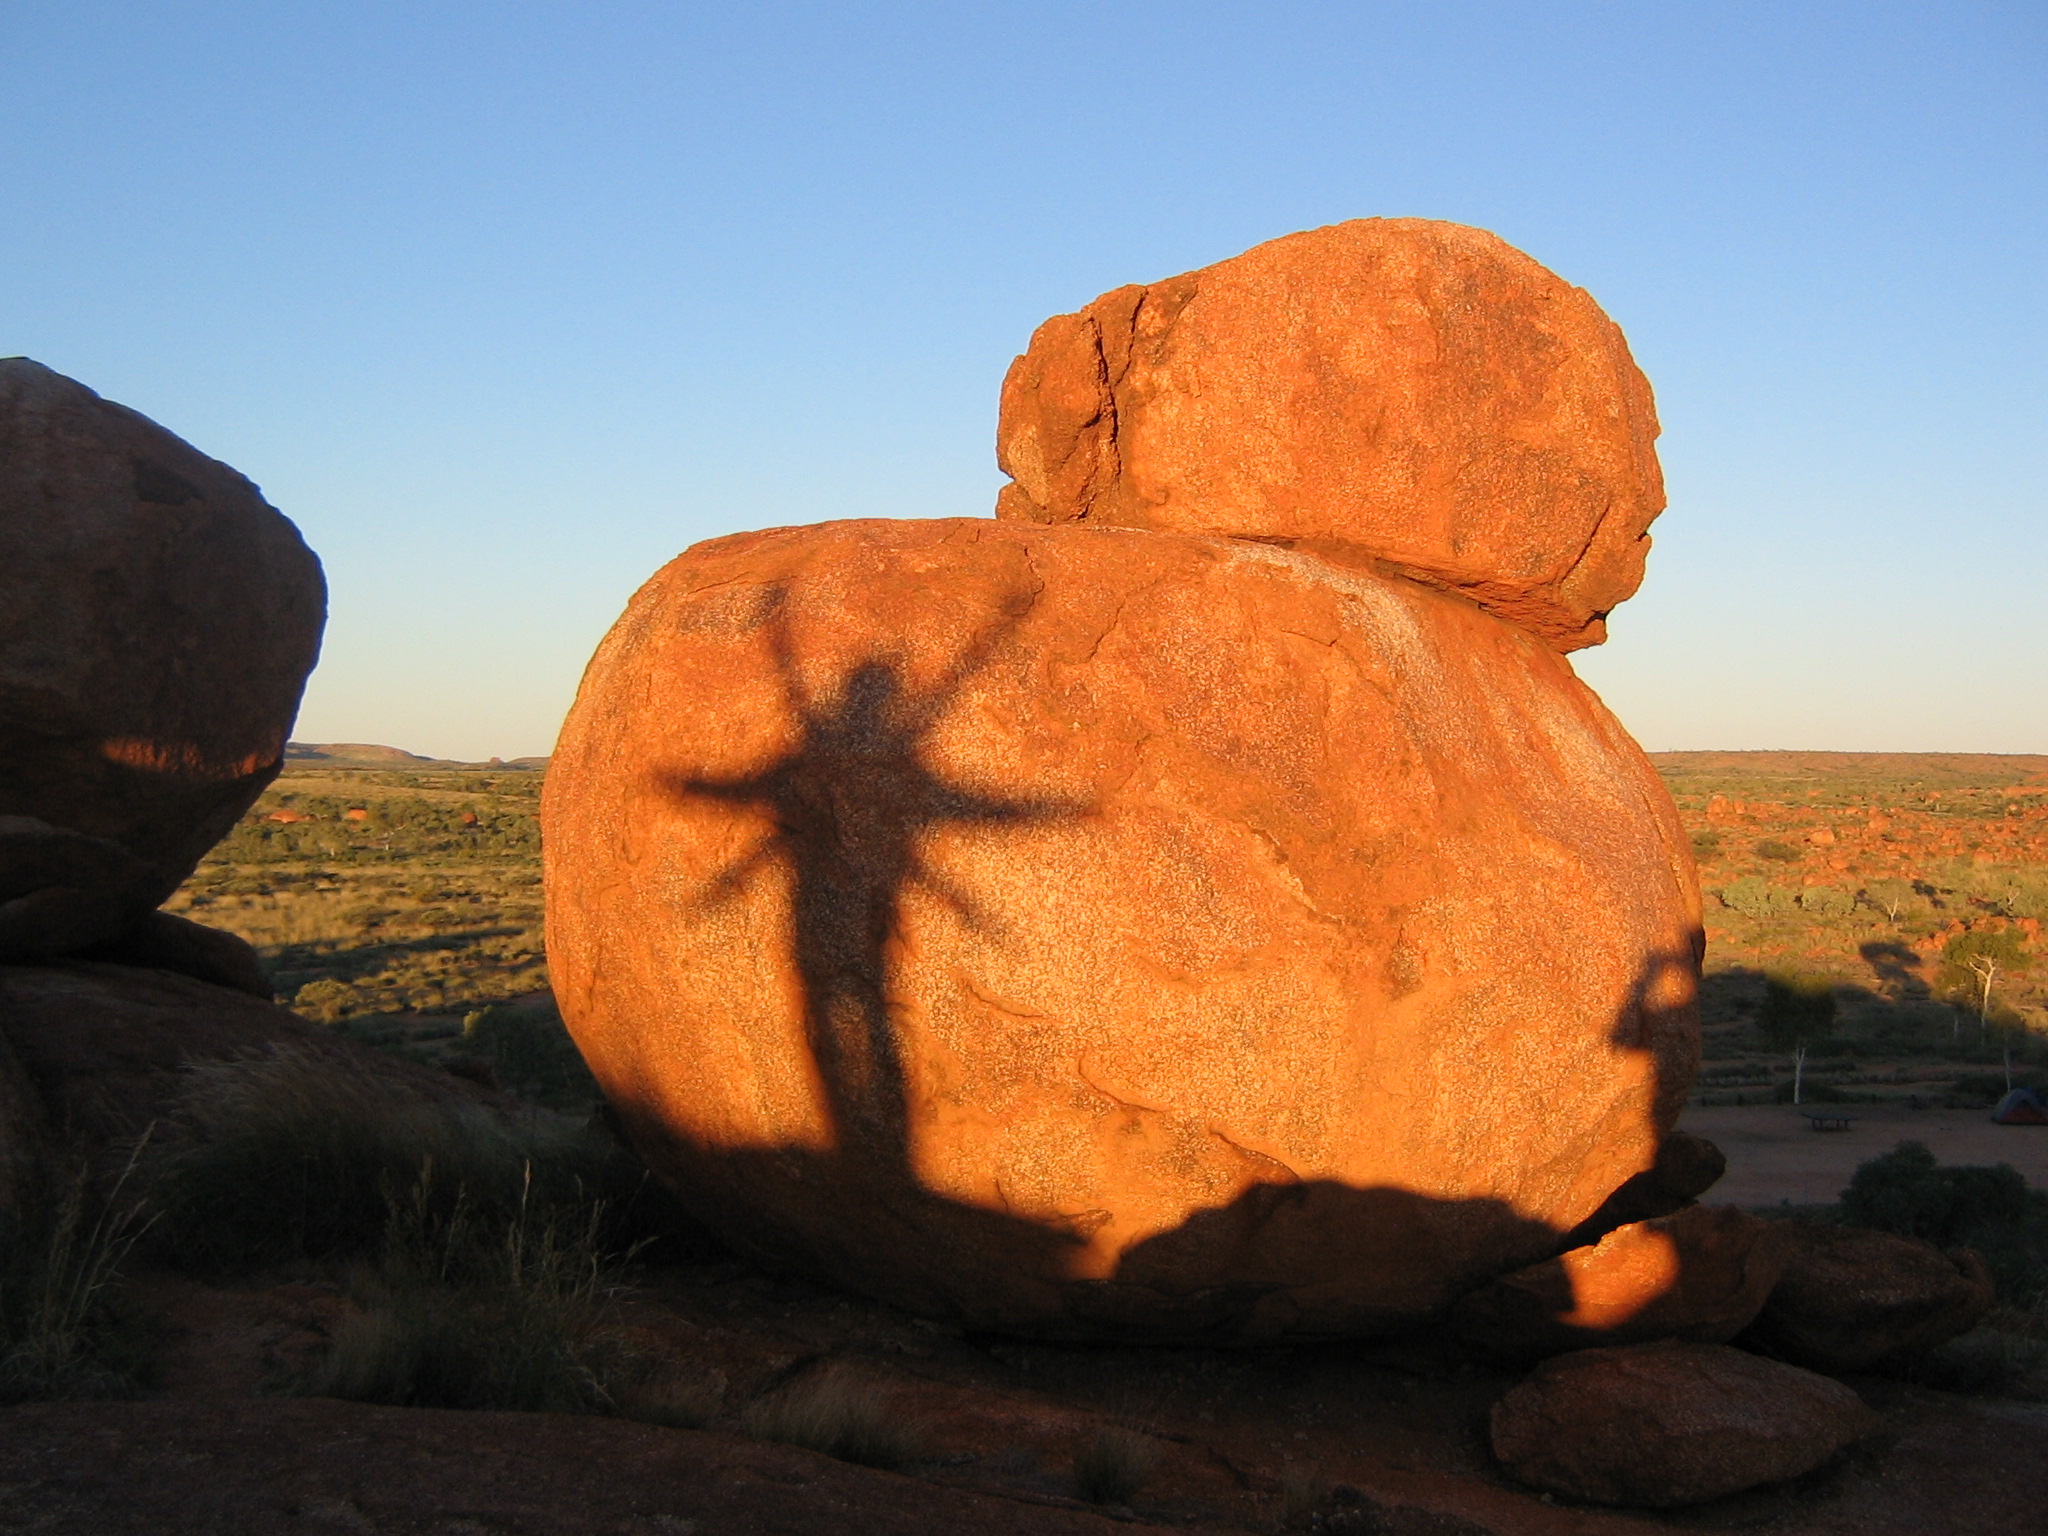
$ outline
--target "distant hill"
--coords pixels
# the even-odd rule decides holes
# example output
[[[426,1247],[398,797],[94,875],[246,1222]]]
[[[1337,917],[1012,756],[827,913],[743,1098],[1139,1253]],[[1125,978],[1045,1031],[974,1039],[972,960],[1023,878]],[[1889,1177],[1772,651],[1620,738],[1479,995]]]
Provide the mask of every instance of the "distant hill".
[[[356,743],[315,744],[292,742],[287,744],[285,758],[287,766],[364,769],[371,768],[422,771],[442,771],[476,769],[509,770],[544,770],[549,760],[545,757],[523,757],[510,760],[490,759],[486,763],[429,758],[387,745]]]
[[[1652,762],[1667,780],[1732,775],[1811,784],[1848,780],[1879,780],[1931,788],[2048,787],[2048,754],[1887,753],[1755,750],[1662,752],[1649,754]]]

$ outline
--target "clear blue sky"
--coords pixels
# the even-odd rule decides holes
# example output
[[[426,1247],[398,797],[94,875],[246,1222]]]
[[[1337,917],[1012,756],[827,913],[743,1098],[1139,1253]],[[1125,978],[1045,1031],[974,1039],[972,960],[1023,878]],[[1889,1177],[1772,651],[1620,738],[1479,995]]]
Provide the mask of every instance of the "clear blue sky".
[[[296,735],[472,758],[546,752],[588,653],[641,579],[694,540],[737,529],[854,516],[987,515],[999,483],[991,448],[1000,375],[1038,322],[1120,284],[1179,273],[1290,231],[1363,215],[1431,216],[1489,228],[1594,293],[1625,329],[1659,396],[1670,497],[1647,584],[1580,668],[1647,746],[2048,751],[2048,184],[2048,6],[2019,2],[1093,4],[211,3],[7,0],[0,21],[0,353],[26,353],[155,418],[256,479],[326,560],[334,614]]]

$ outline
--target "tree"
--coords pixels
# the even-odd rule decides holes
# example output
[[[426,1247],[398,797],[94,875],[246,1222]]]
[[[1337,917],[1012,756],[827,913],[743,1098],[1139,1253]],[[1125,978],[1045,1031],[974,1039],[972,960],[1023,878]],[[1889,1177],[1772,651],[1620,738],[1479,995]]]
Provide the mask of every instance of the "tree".
[[[1945,945],[1939,981],[1953,992],[1967,997],[1974,1006],[1980,1022],[1980,1039],[1988,1039],[1994,989],[2001,975],[2026,968],[2031,957],[2024,950],[2019,935],[2008,929],[1974,929],[1957,935]]]
[[[1794,1061],[1793,1104],[1803,1102],[1803,1066],[1809,1046],[1832,1034],[1838,1007],[1831,978],[1790,971],[1776,971],[1765,974],[1765,1000],[1758,1020],[1760,1031],[1774,1048],[1791,1051]]]

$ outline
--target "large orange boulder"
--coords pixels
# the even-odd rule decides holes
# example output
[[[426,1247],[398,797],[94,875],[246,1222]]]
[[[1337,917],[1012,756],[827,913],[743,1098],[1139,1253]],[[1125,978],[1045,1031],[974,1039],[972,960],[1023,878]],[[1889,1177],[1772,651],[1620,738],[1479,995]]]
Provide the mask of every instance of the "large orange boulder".
[[[730,1242],[926,1313],[1039,1334],[1257,1338],[1362,1334],[1431,1314],[1487,1277],[1537,1260],[1657,1156],[1694,1070],[1697,899],[1672,803],[1645,758],[1554,649],[1458,597],[1256,543],[1105,528],[956,520],[840,523],[735,536],[692,548],[644,586],[592,661],[553,758],[543,800],[551,976],[569,1026],[641,1153]]]
[[[70,954],[126,942],[273,779],[324,624],[324,585],[318,563],[292,526],[248,480],[141,416],[26,358],[0,359],[0,961]]]
[[[997,458],[1014,481],[999,497],[998,517],[1053,522],[1069,520],[1260,539],[1455,589],[1569,651],[1604,639],[1604,615],[1640,585],[1649,524],[1664,506],[1652,396],[1619,331],[1591,297],[1486,231],[1426,219],[1364,219],[1291,235],[1194,273],[1119,289],[1041,326],[1003,384]]]

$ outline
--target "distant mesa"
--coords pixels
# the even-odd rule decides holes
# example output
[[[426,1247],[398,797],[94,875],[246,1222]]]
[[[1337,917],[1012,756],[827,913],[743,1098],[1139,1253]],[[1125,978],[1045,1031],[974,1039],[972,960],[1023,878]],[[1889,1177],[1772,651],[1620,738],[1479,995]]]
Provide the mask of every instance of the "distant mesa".
[[[285,755],[287,762],[322,762],[340,764],[406,767],[411,766],[434,766],[443,760],[429,758],[390,746],[355,743],[311,744],[292,742],[287,745]]]
[[[529,756],[507,760],[495,757],[483,762],[430,758],[386,745],[354,743],[316,744],[294,742],[287,744],[284,756],[288,765],[357,769],[374,768],[422,771],[480,769],[519,771],[543,771],[550,760],[545,756]]]

